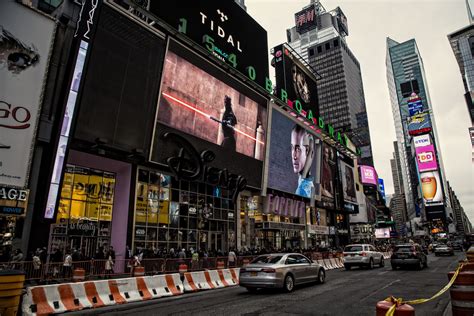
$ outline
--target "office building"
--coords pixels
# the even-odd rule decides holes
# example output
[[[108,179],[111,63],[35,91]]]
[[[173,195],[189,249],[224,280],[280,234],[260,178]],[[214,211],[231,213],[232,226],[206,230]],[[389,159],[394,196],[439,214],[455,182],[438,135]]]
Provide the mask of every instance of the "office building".
[[[472,160],[474,163],[474,62],[473,58],[474,50],[474,24],[472,18],[472,1],[466,1],[469,20],[469,25],[466,26],[448,35],[448,39],[450,43],[461,73],[465,93],[464,95],[471,121],[471,127],[469,128],[469,132],[472,148]]]
[[[345,39],[348,34],[347,19],[340,7],[328,12],[319,1],[311,1],[311,3],[295,14],[295,26],[287,30],[287,40],[292,47],[317,75],[318,103],[320,116],[327,122],[334,126],[335,130],[343,131],[350,135],[351,139],[361,150],[360,164],[373,166],[373,161],[369,128],[360,65],[357,59],[348,46]]]
[[[433,116],[431,101],[426,83],[426,77],[422,59],[415,40],[411,39],[402,43],[397,42],[387,37],[387,54],[386,58],[387,78],[400,160],[400,170],[402,177],[403,190],[405,195],[408,220],[421,216],[423,220],[427,220],[437,227],[441,225],[447,231],[447,218],[450,208],[449,195],[443,199],[446,182],[441,154],[440,154],[435,120]],[[427,183],[436,184],[436,190],[427,194]],[[432,192],[436,196],[431,196]]]

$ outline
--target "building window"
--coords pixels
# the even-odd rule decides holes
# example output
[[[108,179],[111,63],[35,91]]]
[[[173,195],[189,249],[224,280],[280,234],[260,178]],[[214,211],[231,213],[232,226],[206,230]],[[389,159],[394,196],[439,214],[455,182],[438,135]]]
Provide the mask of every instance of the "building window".
[[[312,49],[309,49],[309,56],[313,56],[314,54],[314,49],[310,48]]]
[[[333,43],[334,47],[338,47],[339,46],[339,42],[336,38],[336,41],[335,39]]]
[[[329,50],[330,48],[330,43],[326,43],[325,46],[325,50]]]
[[[317,50],[318,53],[322,53],[322,48],[323,47],[319,46],[318,45]]]

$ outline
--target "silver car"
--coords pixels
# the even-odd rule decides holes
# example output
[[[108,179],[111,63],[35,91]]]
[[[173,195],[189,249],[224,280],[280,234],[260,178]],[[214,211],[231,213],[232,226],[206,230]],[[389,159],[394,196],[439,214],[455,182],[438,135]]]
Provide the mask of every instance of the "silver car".
[[[345,269],[350,270],[352,266],[365,266],[371,269],[374,267],[374,264],[378,264],[380,267],[384,267],[384,263],[385,265],[383,254],[375,249],[375,247],[369,244],[352,244],[346,246],[343,253],[344,257],[343,260]]]
[[[294,289],[295,285],[311,282],[325,283],[325,268],[314,262],[303,255],[298,253],[287,253],[283,254],[279,253],[276,254],[268,254],[259,256],[246,266],[240,269],[239,281],[240,285],[246,288],[251,292],[259,288],[283,288],[286,292],[290,292]]]

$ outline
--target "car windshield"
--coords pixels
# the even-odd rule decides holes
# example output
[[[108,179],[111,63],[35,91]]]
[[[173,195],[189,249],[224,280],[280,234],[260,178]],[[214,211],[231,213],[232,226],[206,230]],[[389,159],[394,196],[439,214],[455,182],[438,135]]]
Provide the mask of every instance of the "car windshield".
[[[347,252],[358,252],[362,251],[362,246],[347,246],[344,251]]]
[[[409,246],[405,246],[403,247],[397,247],[395,250],[395,252],[403,253],[406,252],[411,252],[413,247]]]
[[[268,255],[264,256],[260,256],[254,259],[251,263],[258,264],[268,263],[272,263],[273,264],[278,262],[281,260],[282,256],[271,256]]]

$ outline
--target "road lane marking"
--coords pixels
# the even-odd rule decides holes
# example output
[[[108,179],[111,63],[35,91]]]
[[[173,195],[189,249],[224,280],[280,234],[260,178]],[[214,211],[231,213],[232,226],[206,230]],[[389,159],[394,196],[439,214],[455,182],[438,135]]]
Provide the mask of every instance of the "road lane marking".
[[[398,280],[395,280],[386,285],[381,288],[377,289],[369,294],[369,295],[366,296],[360,300],[361,302],[366,300],[368,298],[372,296],[378,292],[385,289],[390,286],[393,285],[393,284],[401,281],[401,279],[396,279]]]

